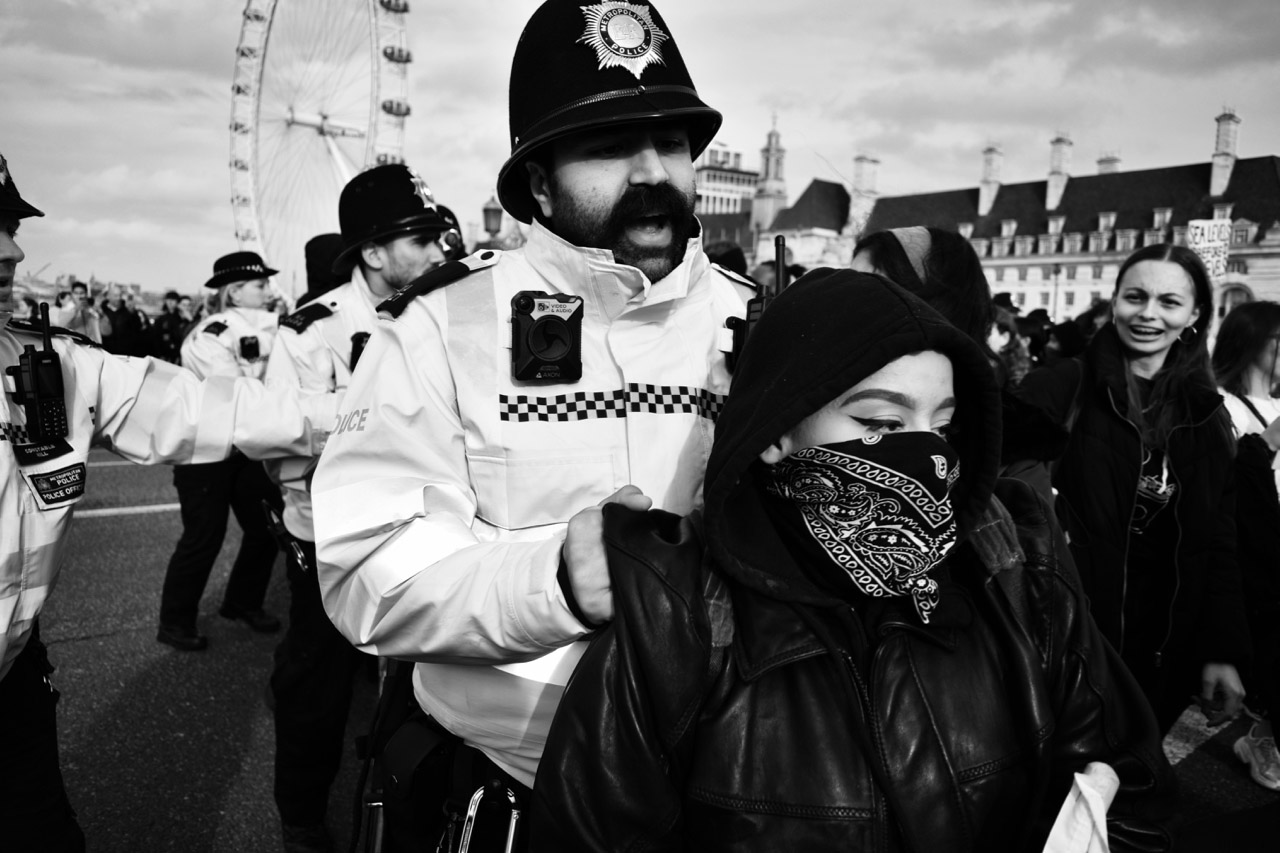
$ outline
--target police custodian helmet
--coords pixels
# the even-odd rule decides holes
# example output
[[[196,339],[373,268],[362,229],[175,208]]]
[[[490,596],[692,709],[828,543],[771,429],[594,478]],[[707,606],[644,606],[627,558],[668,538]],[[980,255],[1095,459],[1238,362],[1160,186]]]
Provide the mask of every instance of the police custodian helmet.
[[[333,272],[344,276],[351,271],[361,246],[368,242],[376,242],[400,235],[421,231],[442,233],[449,230],[450,225],[440,214],[431,190],[419,175],[403,164],[389,164],[371,168],[355,176],[344,187],[339,198],[339,220],[343,248],[333,262]]]
[[[537,206],[532,196],[524,163],[534,151],[550,141],[583,130],[618,124],[676,118],[685,121],[695,159],[711,141],[722,122],[721,114],[700,100],[675,41],[657,10],[648,3],[602,2],[583,6],[583,0],[546,0],[532,16],[521,35],[513,59],[509,92],[509,115],[512,150],[498,177],[498,196],[505,209],[520,222],[530,223]]]
[[[19,219],[32,216],[44,216],[42,212],[23,200],[9,171],[7,162],[2,154],[0,154],[0,212],[12,214]]]

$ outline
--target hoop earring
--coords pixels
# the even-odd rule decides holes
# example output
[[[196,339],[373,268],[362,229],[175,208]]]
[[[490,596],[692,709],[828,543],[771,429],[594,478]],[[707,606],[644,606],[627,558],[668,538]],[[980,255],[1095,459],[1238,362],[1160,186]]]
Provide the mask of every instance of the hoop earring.
[[[1190,345],[1194,343],[1199,334],[1199,330],[1192,325],[1184,328],[1178,337],[1179,341],[1186,345]],[[1190,338],[1186,337],[1186,336],[1189,331],[1191,334]]]

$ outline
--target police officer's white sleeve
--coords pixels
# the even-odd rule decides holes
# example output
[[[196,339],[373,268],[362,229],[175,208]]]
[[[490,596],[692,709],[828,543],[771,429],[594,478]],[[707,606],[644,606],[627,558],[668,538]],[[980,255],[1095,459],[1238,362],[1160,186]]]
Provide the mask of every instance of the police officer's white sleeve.
[[[220,336],[206,331],[204,327],[198,327],[191,332],[184,341],[181,350],[182,365],[191,370],[200,378],[220,376],[227,377],[241,376],[242,372],[234,353],[220,340]]]
[[[182,464],[218,461],[227,457],[233,445],[253,459],[284,455],[309,455],[331,427],[337,405],[335,395],[304,393],[282,389],[269,391],[263,383],[249,378],[212,377],[202,381],[188,370],[154,358],[124,358],[86,347],[72,347],[69,352],[75,360],[77,386],[94,395],[86,401],[94,407],[95,443],[105,444],[125,458],[138,463],[164,462]],[[96,383],[83,381],[80,377],[96,377]]]
[[[312,491],[321,589],[326,610],[339,630],[357,647],[375,654],[422,661],[465,663],[512,662],[533,659],[583,636],[586,630],[570,613],[556,580],[563,534],[535,541],[479,541],[471,530],[478,503],[469,482],[462,432],[440,326],[407,323],[380,323],[362,356],[317,469]]]
[[[315,326],[297,334],[287,327],[280,329],[275,338],[264,376],[267,387],[320,392],[333,390],[332,369],[326,371],[327,357],[323,339]],[[291,494],[299,495],[307,493],[317,460],[316,455],[286,457],[267,461],[266,470],[270,478],[286,492],[286,498]],[[303,530],[291,530],[296,535],[303,535]],[[304,538],[314,538],[307,530]],[[329,395],[340,400],[340,394]],[[286,524],[291,515],[286,511]]]

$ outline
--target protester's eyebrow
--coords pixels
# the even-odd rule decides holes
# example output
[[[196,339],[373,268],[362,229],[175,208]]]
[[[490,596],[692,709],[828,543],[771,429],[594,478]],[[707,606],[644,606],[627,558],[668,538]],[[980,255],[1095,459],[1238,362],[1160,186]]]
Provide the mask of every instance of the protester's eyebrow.
[[[841,407],[866,399],[879,399],[906,408],[914,408],[916,404],[914,398],[900,392],[884,389],[870,388],[853,392],[840,402]],[[956,408],[956,401],[954,397],[948,397],[940,404],[939,409]]]

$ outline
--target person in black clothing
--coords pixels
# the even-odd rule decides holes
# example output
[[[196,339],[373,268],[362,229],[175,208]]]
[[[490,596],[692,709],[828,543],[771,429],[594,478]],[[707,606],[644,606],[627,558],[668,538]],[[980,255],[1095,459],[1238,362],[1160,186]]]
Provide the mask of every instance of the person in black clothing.
[[[1067,359],[1028,374],[1019,390],[1020,397],[1069,430],[1069,441],[1053,472],[1057,513],[1069,535],[1071,548],[1097,624],[1138,678],[1166,732],[1196,695],[1219,723],[1239,713],[1244,691],[1238,672],[1248,663],[1249,644],[1236,551],[1234,443],[1229,419],[1211,375],[1205,339],[1214,306],[1208,275],[1195,253],[1184,247],[1159,244],[1139,249],[1122,264],[1112,301],[1114,318],[1095,335],[1081,359]]]
[[[187,322],[179,311],[180,294],[171,289],[164,296],[162,312],[149,329],[150,347],[150,354],[163,360],[176,364],[181,362],[180,351],[184,328]]]

